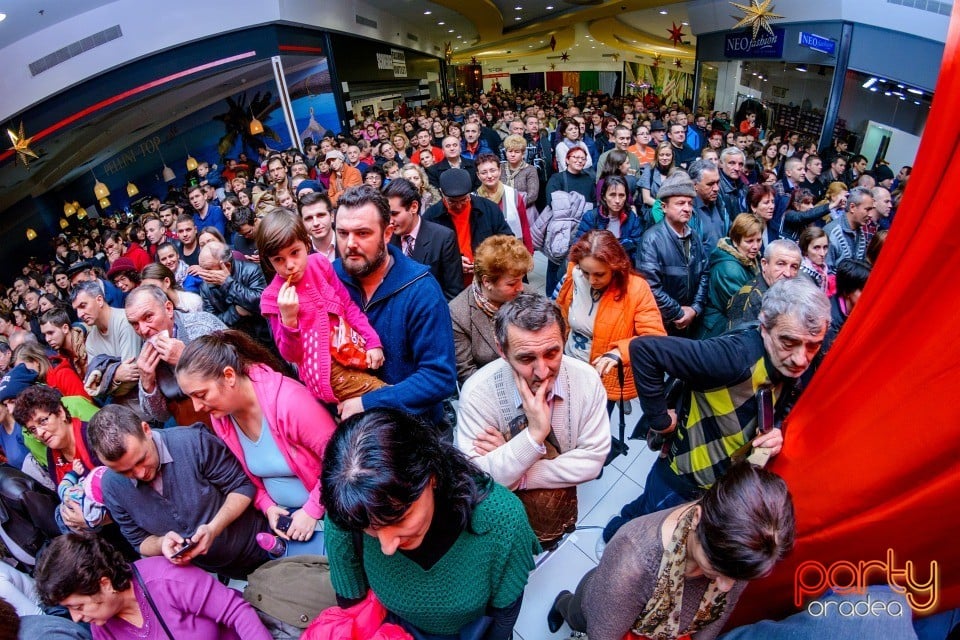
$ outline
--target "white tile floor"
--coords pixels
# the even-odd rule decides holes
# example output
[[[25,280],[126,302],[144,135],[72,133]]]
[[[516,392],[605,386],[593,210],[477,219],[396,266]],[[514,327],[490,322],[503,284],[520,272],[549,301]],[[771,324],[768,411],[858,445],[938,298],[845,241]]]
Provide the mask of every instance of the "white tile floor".
[[[619,512],[622,506],[639,495],[648,472],[656,458],[643,441],[628,441],[630,449],[628,455],[619,457],[605,469],[601,478],[578,486],[579,516],[577,531],[565,538],[555,550],[538,558],[537,567],[532,573],[524,595],[524,601],[514,634],[515,640],[532,640],[563,639],[568,637],[570,630],[566,625],[556,634],[550,634],[546,624],[546,615],[557,593],[565,589],[572,591],[586,572],[597,565],[596,547],[603,527],[612,516]],[[632,402],[633,413],[626,418],[628,436],[639,417],[640,409],[637,402]],[[610,427],[614,435],[619,430],[616,410]]]
[[[616,458],[604,471],[602,477],[578,486],[579,516],[577,530],[562,541],[556,550],[538,558],[537,567],[531,575],[524,596],[524,601],[514,634],[514,640],[537,640],[566,639],[571,631],[565,624],[556,634],[550,634],[546,624],[546,616],[557,594],[562,590],[573,590],[583,575],[598,564],[596,549],[604,525],[624,505],[640,495],[644,481],[656,458],[656,454],[649,450],[644,441],[628,441],[629,449],[627,455]],[[537,291],[544,291],[546,258],[538,251],[535,255],[535,269],[529,276],[530,286]],[[627,437],[631,433],[641,414],[639,402],[633,401],[631,414],[625,417]],[[616,409],[611,418],[611,433],[618,436],[619,418]]]

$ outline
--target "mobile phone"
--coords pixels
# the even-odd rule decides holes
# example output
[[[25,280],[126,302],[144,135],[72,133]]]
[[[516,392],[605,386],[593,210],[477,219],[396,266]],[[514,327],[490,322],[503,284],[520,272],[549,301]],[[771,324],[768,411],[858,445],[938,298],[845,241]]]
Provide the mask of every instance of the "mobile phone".
[[[193,547],[197,544],[189,538],[184,540],[182,547],[170,558],[172,559],[180,557],[187,551]]]
[[[288,516],[284,515],[279,515],[277,522],[277,530],[281,532],[286,533],[292,524],[292,518]]]

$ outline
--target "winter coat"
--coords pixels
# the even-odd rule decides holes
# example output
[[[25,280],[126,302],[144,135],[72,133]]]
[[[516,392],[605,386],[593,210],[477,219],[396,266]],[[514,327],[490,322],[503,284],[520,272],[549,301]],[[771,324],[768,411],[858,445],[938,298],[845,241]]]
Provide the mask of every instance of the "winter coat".
[[[706,302],[700,336],[702,338],[709,338],[725,333],[727,326],[727,308],[732,296],[759,274],[759,266],[756,260],[750,260],[741,254],[728,238],[721,239],[711,253],[710,275]]]

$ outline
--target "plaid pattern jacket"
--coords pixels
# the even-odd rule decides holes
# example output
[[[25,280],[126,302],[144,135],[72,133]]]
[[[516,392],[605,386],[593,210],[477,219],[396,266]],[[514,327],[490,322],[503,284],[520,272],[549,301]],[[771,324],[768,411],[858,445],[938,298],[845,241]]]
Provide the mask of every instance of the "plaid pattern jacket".
[[[774,369],[766,354],[759,328],[752,328],[701,341],[672,337],[641,336],[633,340],[630,349],[633,371],[645,420],[652,429],[665,429],[670,422],[665,391],[665,375],[686,382],[682,426],[677,431],[669,452],[670,468],[682,479],[705,490],[731,466],[731,455],[757,435],[757,390],[765,386],[771,388],[776,411],[775,422],[779,424],[795,399],[793,380],[782,376]]]

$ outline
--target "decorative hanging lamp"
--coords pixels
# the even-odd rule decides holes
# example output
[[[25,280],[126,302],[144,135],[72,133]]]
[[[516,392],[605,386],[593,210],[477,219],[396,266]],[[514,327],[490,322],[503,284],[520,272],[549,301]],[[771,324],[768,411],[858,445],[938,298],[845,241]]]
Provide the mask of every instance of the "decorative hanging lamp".
[[[37,234],[35,230],[29,227],[26,231],[26,236],[28,240],[28,241],[32,241],[36,239],[37,238]]]
[[[176,176],[174,171],[169,167],[166,164],[158,145],[158,152],[160,155],[163,166],[162,173],[163,180],[166,182],[170,182],[175,180]]]
[[[97,199],[103,199],[108,197],[110,193],[109,188],[97,178],[95,174],[91,168],[91,172],[94,177],[95,181],[94,190],[94,194]]]
[[[126,190],[128,197],[132,198],[139,194],[139,190],[136,185],[129,181],[126,187]]]
[[[249,131],[251,135],[259,135],[263,133],[264,129],[263,125],[260,120],[257,119],[251,108],[251,119],[249,127]]]
[[[64,215],[68,217],[72,216],[77,212],[77,208],[74,204],[69,202],[65,202],[63,207]]]
[[[111,204],[109,199],[105,197],[99,200],[98,203],[101,209],[106,210],[110,205]]]

